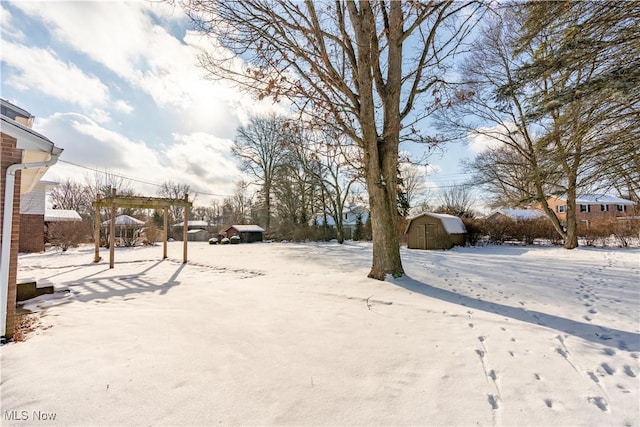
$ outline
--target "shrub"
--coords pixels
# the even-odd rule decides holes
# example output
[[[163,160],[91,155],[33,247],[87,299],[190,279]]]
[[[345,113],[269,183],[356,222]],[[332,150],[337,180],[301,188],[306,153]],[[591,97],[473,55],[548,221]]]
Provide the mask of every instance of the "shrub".
[[[91,227],[86,221],[74,221],[72,222],[52,222],[48,224],[47,235],[47,240],[54,246],[58,246],[62,251],[66,251],[69,247],[76,247],[81,243],[88,241],[88,238],[91,234]]]

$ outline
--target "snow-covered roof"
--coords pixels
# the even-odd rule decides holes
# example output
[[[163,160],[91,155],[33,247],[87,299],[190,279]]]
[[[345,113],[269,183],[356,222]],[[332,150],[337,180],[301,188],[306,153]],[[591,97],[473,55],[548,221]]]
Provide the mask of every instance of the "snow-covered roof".
[[[208,227],[208,225],[209,225],[207,221],[199,220],[191,220],[187,222],[187,226],[190,227]],[[174,224],[174,227],[183,227],[185,222],[181,222],[179,223]]]
[[[601,194],[582,194],[576,196],[576,204],[605,204],[628,205],[636,205],[633,201],[613,196]],[[566,196],[558,196],[557,198],[562,200],[566,200]]]
[[[233,228],[235,229],[239,232],[264,232],[265,230],[261,227],[257,225],[233,225],[229,228]]]
[[[127,215],[120,215],[115,218],[115,225],[143,225],[145,221],[142,221]],[[110,220],[109,220],[102,222],[102,225],[108,225],[110,224]]]
[[[55,222],[78,221],[83,220],[76,210],[53,209],[46,209],[44,219],[45,222]]]
[[[359,205],[344,208],[342,215],[347,217],[342,220],[342,226],[356,226],[358,215],[360,215],[362,224],[367,222],[369,215],[369,211],[367,207]],[[333,227],[337,224],[332,214],[328,214],[318,213],[309,221],[309,225],[323,225],[326,216],[326,225]]]
[[[533,209],[498,209],[493,213],[499,213],[504,215],[515,220],[531,220],[535,219],[544,218],[546,215],[541,211]]]
[[[207,233],[206,232],[208,231],[201,229],[194,229],[186,231],[188,232],[186,233],[190,234],[195,234],[203,232]]]
[[[448,234],[463,234],[467,232],[463,222],[459,217],[447,214],[429,213],[423,213],[410,219],[407,225],[407,231],[412,221],[423,216],[427,216],[439,219]]]

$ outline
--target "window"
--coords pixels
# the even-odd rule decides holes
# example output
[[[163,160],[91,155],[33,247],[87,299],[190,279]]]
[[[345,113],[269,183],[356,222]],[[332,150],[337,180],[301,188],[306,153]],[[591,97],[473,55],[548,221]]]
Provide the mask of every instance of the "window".
[[[625,212],[626,210],[626,205],[618,204],[617,207],[617,211],[620,212]]]
[[[348,220],[348,213],[345,213],[344,215],[344,219],[347,220]]]
[[[607,212],[609,209],[608,210],[608,205],[605,204],[601,204],[600,206],[600,210],[603,212]]]
[[[556,207],[556,211],[559,213],[564,213],[566,209],[566,206],[564,205],[559,205]]]
[[[584,212],[586,213],[590,212],[590,205],[584,204],[580,204],[580,212]]]

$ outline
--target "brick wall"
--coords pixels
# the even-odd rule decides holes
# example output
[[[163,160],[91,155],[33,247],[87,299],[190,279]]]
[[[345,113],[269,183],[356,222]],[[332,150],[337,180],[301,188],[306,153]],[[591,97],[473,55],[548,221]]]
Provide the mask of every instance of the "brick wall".
[[[6,337],[10,339],[13,335],[15,325],[16,293],[17,260],[19,243],[20,221],[19,209],[20,199],[20,172],[16,172],[16,178],[13,205],[13,214],[9,268],[8,292],[7,305]],[[6,179],[6,171],[9,166],[13,164],[20,163],[22,159],[22,152],[16,148],[16,139],[4,134],[0,134],[1,139],[0,152],[0,224],[4,223],[4,206]],[[0,242],[2,238],[2,226],[0,225]]]
[[[22,213],[20,219],[19,252],[40,252],[44,251],[44,215],[30,214],[26,214]]]

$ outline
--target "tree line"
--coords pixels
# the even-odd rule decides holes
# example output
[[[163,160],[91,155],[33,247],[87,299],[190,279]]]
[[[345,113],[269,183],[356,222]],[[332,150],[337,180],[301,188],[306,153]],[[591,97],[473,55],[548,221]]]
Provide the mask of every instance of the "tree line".
[[[168,0],[182,7],[196,30],[211,38],[212,49],[200,55],[200,64],[211,78],[231,80],[260,99],[269,98],[292,107],[287,119],[256,119],[238,132],[235,151],[246,172],[261,186],[256,200],[244,201],[241,184],[233,200],[242,217],[254,215],[271,229],[286,224],[301,224],[311,219],[317,205],[341,218],[350,190],[360,179],[370,211],[373,252],[370,278],[404,275],[400,254],[399,221],[405,212],[409,186],[401,177],[401,143],[420,143],[429,151],[449,141],[483,137],[491,146],[468,164],[476,185],[480,184],[493,194],[494,202],[511,206],[540,202],[567,249],[577,247],[576,197],[579,191],[614,190],[637,201],[640,178],[639,110],[640,2],[573,2],[395,1],[328,1],[246,0],[238,3],[224,0]],[[547,195],[563,193],[567,198],[567,222],[562,224],[546,203]],[[256,139],[277,131],[278,135],[272,143]]]

